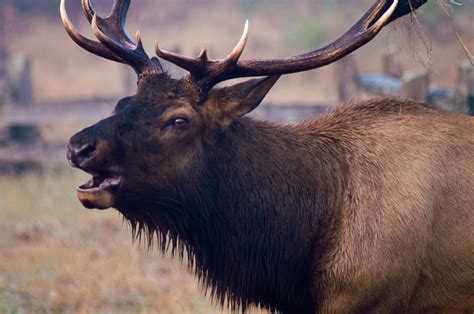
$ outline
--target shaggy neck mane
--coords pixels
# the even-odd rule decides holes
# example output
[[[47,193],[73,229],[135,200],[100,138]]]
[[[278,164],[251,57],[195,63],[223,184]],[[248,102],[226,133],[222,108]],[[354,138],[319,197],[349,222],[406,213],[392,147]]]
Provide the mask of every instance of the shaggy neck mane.
[[[345,164],[342,160],[343,153],[333,138],[319,131],[315,123],[297,127],[283,127],[242,117],[225,130],[214,143],[205,148],[205,164],[202,171],[193,174],[191,178],[182,179],[176,187],[165,192],[155,191],[152,186],[143,187],[143,193],[132,198],[119,209],[131,224],[135,237],[146,236],[150,246],[155,235],[163,252],[169,248],[183,257],[185,252],[190,266],[208,289],[209,294],[223,305],[227,303],[234,310],[240,308],[244,310],[253,302],[268,309],[286,312],[306,313],[314,311],[310,296],[319,288],[310,285],[317,279],[319,265],[312,265],[311,261],[320,260],[325,253],[336,213],[341,207],[346,184],[342,181]]]

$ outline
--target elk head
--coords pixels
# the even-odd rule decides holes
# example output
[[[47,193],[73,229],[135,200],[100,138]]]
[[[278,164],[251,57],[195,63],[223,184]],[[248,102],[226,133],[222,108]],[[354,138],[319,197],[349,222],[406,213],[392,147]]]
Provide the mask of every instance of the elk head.
[[[117,0],[110,15],[104,18],[97,15],[88,0],[82,0],[83,10],[98,41],[87,39],[76,30],[68,18],[65,7],[65,0],[61,0],[60,8],[61,16],[67,32],[76,43],[87,51],[110,60],[130,65],[138,76],[137,93],[118,102],[112,115],[81,131],[72,137],[68,146],[67,155],[70,164],[91,174],[93,178],[77,189],[79,199],[86,207],[103,209],[127,204],[127,196],[141,189],[153,188],[156,193],[169,193],[202,172],[203,162],[207,147],[218,142],[220,134],[236,120],[255,108],[278,79],[279,75],[309,70],[329,64],[345,56],[371,40],[387,23],[409,12],[409,8],[398,1],[382,0],[374,4],[357,23],[338,39],[325,47],[305,54],[287,58],[268,60],[239,60],[247,40],[248,22],[237,45],[224,60],[209,60],[205,49],[195,58],[190,58],[165,51],[155,46],[156,55],[186,70],[188,74],[179,80],[172,79],[164,71],[157,57],[150,58],[144,50],[140,35],[137,31],[134,42],[126,35],[124,27],[130,0]],[[218,83],[235,77],[263,77],[220,89],[212,88]],[[417,7],[427,0],[418,2]]]

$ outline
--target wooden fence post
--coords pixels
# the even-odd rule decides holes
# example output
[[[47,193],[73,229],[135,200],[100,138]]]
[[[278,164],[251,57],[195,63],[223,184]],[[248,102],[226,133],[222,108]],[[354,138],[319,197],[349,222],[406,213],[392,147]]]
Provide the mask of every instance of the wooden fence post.
[[[463,107],[467,109],[467,113],[474,116],[474,65],[471,64],[470,60],[465,60],[459,64],[458,68],[458,72],[456,88],[456,93],[459,97],[463,103]]]
[[[408,99],[421,102],[426,102],[429,91],[430,82],[430,78],[427,70],[421,69],[417,70],[410,71],[404,74],[401,80],[400,93],[400,97],[404,99]]]
[[[33,144],[39,142],[41,139],[41,135],[38,126],[31,124],[17,124],[8,126],[8,136],[10,141],[16,144]]]
[[[338,96],[340,102],[346,102],[351,100],[357,98],[358,94],[357,80],[358,78],[358,72],[354,57],[351,55],[346,56],[346,57],[335,63],[335,74],[336,80]]]
[[[9,89],[10,83],[8,77],[8,50],[6,44],[7,40],[3,40],[6,38],[4,11],[0,11],[0,38],[3,38],[0,41],[0,108],[8,102],[10,101],[10,93]]]
[[[11,96],[13,103],[18,104],[24,106],[29,106],[33,104],[33,90],[31,72],[30,62],[28,58],[23,55],[19,55],[13,59],[10,65],[11,67],[9,77],[10,77],[11,91]]]

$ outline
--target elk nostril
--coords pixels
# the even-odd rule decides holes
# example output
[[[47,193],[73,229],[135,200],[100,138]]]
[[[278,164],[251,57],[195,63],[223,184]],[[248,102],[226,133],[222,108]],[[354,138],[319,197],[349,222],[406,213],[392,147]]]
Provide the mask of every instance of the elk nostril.
[[[95,152],[96,148],[95,142],[89,142],[91,143],[87,143],[77,148],[75,148],[73,149],[74,153],[80,161],[82,161],[91,158]]]

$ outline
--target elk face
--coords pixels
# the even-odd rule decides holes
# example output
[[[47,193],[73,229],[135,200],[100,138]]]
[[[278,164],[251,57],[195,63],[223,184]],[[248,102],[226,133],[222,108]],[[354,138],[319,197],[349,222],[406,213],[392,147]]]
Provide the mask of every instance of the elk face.
[[[143,81],[137,94],[123,99],[118,102],[111,116],[75,134],[70,141],[67,154],[70,164],[91,174],[92,178],[77,189],[79,199],[85,207],[104,209],[116,205],[120,192],[129,190],[136,186],[171,183],[189,171],[193,160],[197,159],[202,149],[203,120],[201,112],[192,105],[196,103],[194,89],[184,82],[171,80],[165,74],[153,76]],[[172,85],[173,89],[157,93],[150,88],[159,82],[162,87],[164,79],[167,85]],[[149,182],[152,177],[154,182]]]
[[[182,80],[173,80],[164,72],[157,57],[149,58],[144,49],[138,31],[133,42],[124,31],[126,16],[131,0],[117,0],[110,15],[105,18],[96,15],[89,0],[82,0],[83,10],[98,41],[90,40],[79,33],[70,22],[65,9],[65,0],[61,0],[60,10],[62,20],[67,32],[76,43],[86,50],[104,58],[131,66],[138,75],[138,90],[136,95],[120,100],[113,115],[78,133],[72,137],[68,147],[68,158],[71,164],[93,175],[93,179],[78,188],[79,198],[86,207],[106,208],[116,206],[128,195],[138,189],[164,190],[191,176],[202,166],[206,143],[212,141],[213,135],[229,125],[233,120],[256,107],[281,74],[293,73],[313,69],[338,60],[373,39],[385,24],[411,11],[405,1],[399,5],[398,0],[381,0],[374,4],[370,9],[356,24],[337,40],[325,47],[294,57],[269,60],[239,60],[246,43],[248,31],[248,22],[237,45],[224,60],[209,60],[205,49],[195,58],[189,58],[165,51],[154,45],[157,56],[189,71]],[[233,78],[267,76],[263,79],[252,80],[223,89],[212,89],[217,83]],[[427,0],[421,0],[415,5],[419,6]]]
[[[152,190],[164,193],[178,187],[179,183],[190,178],[203,163],[203,147],[211,142],[215,134],[225,128],[235,119],[256,107],[276,81],[278,77],[253,80],[222,89],[217,89],[202,99],[197,88],[184,80],[177,81],[169,78],[166,74],[154,74],[141,81],[136,95],[120,100],[116,106],[113,115],[79,132],[72,137],[68,146],[67,155],[70,164],[91,174],[92,178],[77,189],[78,197],[85,207],[103,209],[127,202],[127,195],[138,195],[139,189]]]

